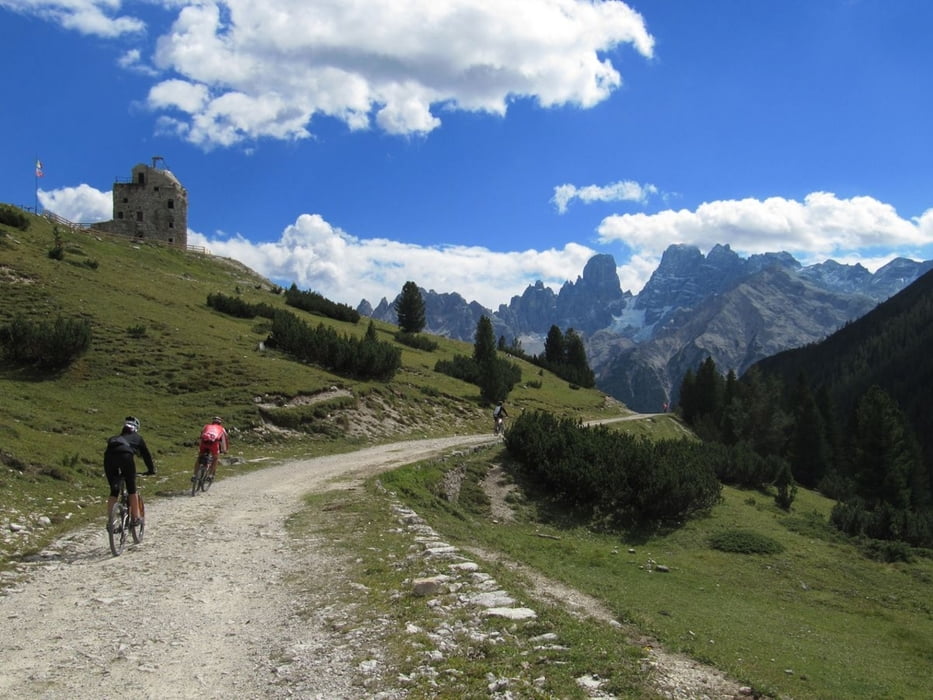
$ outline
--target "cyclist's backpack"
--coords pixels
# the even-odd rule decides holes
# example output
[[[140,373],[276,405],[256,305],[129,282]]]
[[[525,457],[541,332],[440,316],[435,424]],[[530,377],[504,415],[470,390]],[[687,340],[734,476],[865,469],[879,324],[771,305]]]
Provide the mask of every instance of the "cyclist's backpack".
[[[220,438],[220,434],[216,426],[212,424],[209,424],[204,427],[201,433],[200,440],[204,443],[212,443],[218,441]]]
[[[107,451],[133,451],[133,448],[125,437],[121,434],[110,437],[107,442]]]

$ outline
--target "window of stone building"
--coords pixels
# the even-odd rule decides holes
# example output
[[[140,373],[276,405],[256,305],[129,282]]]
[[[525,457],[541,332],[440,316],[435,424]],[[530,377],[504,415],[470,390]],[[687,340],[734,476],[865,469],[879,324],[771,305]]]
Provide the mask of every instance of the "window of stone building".
[[[124,217],[124,212],[120,211],[117,212],[117,217],[115,218],[122,220]]]
[[[137,211],[136,214],[136,220],[139,222],[143,221],[143,212],[141,211]]]
[[[128,203],[128,199],[127,197],[123,197],[122,202],[124,203]]]
[[[138,173],[137,178],[137,184],[142,185],[146,184],[145,183],[145,174],[143,173]]]
[[[169,199],[168,201],[167,199],[167,207],[170,209],[174,209],[174,201],[173,199]]]
[[[168,227],[169,229],[173,229],[174,227],[174,222],[170,221],[169,223],[168,221]]]

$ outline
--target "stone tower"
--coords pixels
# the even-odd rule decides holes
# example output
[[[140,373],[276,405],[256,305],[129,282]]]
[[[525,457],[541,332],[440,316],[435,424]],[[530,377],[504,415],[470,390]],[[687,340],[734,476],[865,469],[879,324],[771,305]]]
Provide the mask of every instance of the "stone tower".
[[[158,156],[152,158],[152,165],[138,164],[132,169],[131,180],[117,180],[113,187],[113,220],[92,226],[98,229],[121,234],[137,239],[156,241],[187,248],[187,191],[170,171],[165,169],[163,159]]]

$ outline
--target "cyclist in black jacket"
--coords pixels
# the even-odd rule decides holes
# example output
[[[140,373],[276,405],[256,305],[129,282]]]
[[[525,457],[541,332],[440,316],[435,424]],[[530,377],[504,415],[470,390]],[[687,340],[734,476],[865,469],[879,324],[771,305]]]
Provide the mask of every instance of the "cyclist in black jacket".
[[[107,447],[104,453],[104,470],[109,483],[110,493],[107,504],[108,523],[110,513],[120,494],[120,482],[121,478],[126,482],[131,519],[138,522],[140,518],[137,494],[135,456],[141,456],[147,467],[146,475],[154,475],[156,471],[152,457],[144,439],[139,433],[140,424],[137,418],[127,415],[120,434],[110,437],[107,442]]]

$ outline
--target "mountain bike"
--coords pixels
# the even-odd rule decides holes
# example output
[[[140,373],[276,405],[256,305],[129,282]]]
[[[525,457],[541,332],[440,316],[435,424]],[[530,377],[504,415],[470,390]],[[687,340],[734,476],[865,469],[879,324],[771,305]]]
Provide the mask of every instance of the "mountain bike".
[[[494,424],[494,435],[502,435],[504,432],[504,418],[501,416],[496,416]]]
[[[137,492],[140,517],[138,522],[134,523],[130,513],[129,503],[125,480],[121,479],[120,484],[120,495],[117,501],[111,509],[108,519],[107,529],[110,546],[113,556],[118,556],[124,551],[128,534],[132,537],[134,544],[138,544],[143,540],[145,524],[144,519],[145,514],[144,503],[141,493]]]
[[[192,478],[191,495],[195,496],[198,491],[207,492],[212,484],[214,476],[211,466],[212,457],[211,452],[199,452],[196,473]]]

